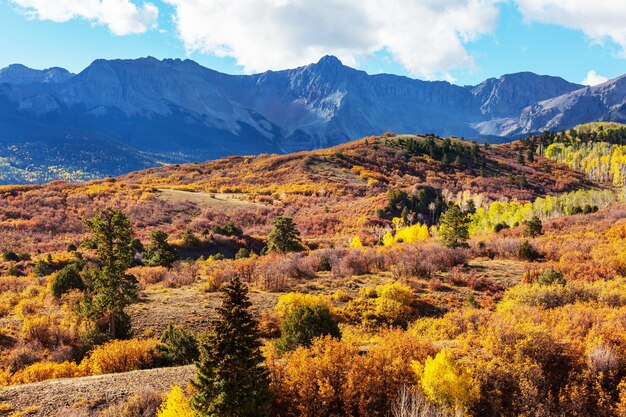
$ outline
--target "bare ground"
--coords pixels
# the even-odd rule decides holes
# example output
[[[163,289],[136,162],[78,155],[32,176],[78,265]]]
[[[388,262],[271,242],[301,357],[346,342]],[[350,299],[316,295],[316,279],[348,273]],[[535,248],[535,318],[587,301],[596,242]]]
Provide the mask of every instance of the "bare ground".
[[[528,263],[523,261],[504,259],[496,259],[492,260],[484,258],[472,259],[468,264],[469,268],[476,273],[480,277],[498,284],[505,289],[509,288],[520,283],[521,278],[528,268]]]
[[[0,416],[7,416],[15,412],[33,410],[27,416],[63,417],[68,414],[68,410],[77,408],[90,410],[94,412],[103,407],[116,403],[142,391],[150,391],[165,392],[173,385],[178,384],[184,387],[193,376],[196,368],[191,365],[182,367],[162,368],[136,371],[125,373],[101,375],[78,378],[60,379],[8,387],[0,390]]]
[[[181,203],[191,203],[200,208],[207,208],[212,209],[223,208],[233,208],[245,206],[250,207],[258,206],[259,207],[264,205],[249,201],[246,194],[226,193],[215,193],[197,192],[168,189],[158,189],[158,198],[168,202]]]
[[[202,291],[201,282],[193,285],[173,289],[156,286],[147,289],[143,292],[140,302],[132,305],[128,308],[132,320],[132,324],[135,334],[140,337],[146,337],[159,336],[169,323],[177,325],[184,325],[186,329],[196,332],[204,332],[209,330],[211,322],[216,316],[216,309],[221,303],[220,293],[216,292],[210,293]],[[254,309],[258,313],[273,309],[281,293],[276,293],[252,290],[249,294]]]

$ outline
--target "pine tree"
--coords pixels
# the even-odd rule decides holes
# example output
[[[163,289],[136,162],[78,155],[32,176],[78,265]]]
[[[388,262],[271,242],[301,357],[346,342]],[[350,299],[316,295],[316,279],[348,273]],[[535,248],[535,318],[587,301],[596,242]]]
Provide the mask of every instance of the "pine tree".
[[[273,252],[278,252],[282,253],[301,250],[302,246],[300,240],[300,233],[297,228],[291,217],[279,216],[272,221],[273,228],[268,237],[268,251]]]
[[[467,241],[469,238],[469,234],[468,225],[470,221],[466,213],[463,213],[459,207],[455,205],[453,205],[441,216],[439,229],[437,235],[441,243],[446,246],[454,248],[468,246]]]
[[[108,317],[108,329],[109,337],[114,339],[118,336],[117,321],[127,319],[124,308],[136,300],[138,290],[137,279],[132,275],[126,273],[134,258],[134,250],[132,244],[133,230],[129,218],[121,211],[112,209],[100,210],[92,219],[85,220],[85,225],[93,234],[91,241],[97,250],[98,268],[94,270],[90,277],[89,288],[83,303],[83,309],[90,318],[97,320],[103,317]]]
[[[543,226],[541,221],[538,216],[534,216],[529,220],[525,224],[524,236],[533,238],[543,234]]]
[[[202,345],[200,361],[196,363],[197,371],[193,384],[197,391],[192,400],[193,407],[200,417],[266,417],[269,401],[268,371],[262,367],[263,358],[260,349],[261,345],[257,328],[257,323],[251,315],[250,310],[251,303],[247,295],[247,290],[238,277],[234,277],[222,290],[222,304],[218,311],[218,318],[210,334]]]
[[[144,255],[144,264],[151,266],[160,266],[169,267],[171,264],[179,259],[176,249],[167,241],[168,235],[164,232],[160,230],[156,230],[150,233],[150,241]]]

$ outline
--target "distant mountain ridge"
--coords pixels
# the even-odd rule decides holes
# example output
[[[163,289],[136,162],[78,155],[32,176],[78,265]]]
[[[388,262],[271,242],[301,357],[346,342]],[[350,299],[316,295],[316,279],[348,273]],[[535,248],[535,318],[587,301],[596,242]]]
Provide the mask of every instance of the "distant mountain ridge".
[[[37,182],[58,178],[85,179],[118,174],[164,163],[201,161],[236,154],[281,153],[331,146],[368,135],[376,135],[387,131],[461,136],[485,140],[489,137],[509,138],[535,131],[570,127],[578,123],[599,120],[623,121],[624,88],[615,80],[611,86],[588,88],[559,78],[526,72],[489,79],[476,86],[459,86],[441,81],[425,81],[387,74],[371,75],[344,65],[334,56],[326,56],[316,63],[294,69],[250,75],[228,75],[204,67],[191,60],[143,58],[132,60],[98,60],[76,75],[57,67],[39,71],[16,64],[0,70],[0,182]],[[20,174],[39,172],[20,181]]]
[[[41,70],[32,69],[20,64],[14,64],[0,70],[0,83],[26,84],[29,83],[60,83],[66,81],[74,75],[65,69],[57,67]]]

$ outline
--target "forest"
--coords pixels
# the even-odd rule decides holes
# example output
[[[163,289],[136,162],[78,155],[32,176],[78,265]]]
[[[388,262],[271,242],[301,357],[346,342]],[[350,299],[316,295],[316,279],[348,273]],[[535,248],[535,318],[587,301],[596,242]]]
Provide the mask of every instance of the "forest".
[[[0,416],[229,416],[326,417],[545,416],[626,416],[626,198],[618,153],[626,128],[614,124],[582,125],[570,131],[537,135],[505,145],[481,145],[456,138],[386,133],[324,150],[285,155],[227,158],[202,164],[171,165],[80,184],[57,181],[44,185],[1,187],[0,196]]]

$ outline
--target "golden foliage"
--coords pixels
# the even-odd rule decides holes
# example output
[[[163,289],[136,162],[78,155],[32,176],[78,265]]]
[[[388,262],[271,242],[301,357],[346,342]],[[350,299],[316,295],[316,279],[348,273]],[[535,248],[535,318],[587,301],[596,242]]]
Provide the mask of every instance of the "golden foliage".
[[[362,248],[363,246],[363,245],[359,236],[355,236],[351,239],[350,246],[353,248]]]
[[[191,407],[189,396],[188,397],[179,385],[175,385],[171,389],[158,411],[157,417],[192,417],[195,415]]]
[[[155,339],[148,339],[144,340],[136,339],[131,339],[127,340],[113,340],[95,348],[86,361],[86,365],[93,375],[132,371],[147,368],[152,366],[160,356],[156,348],[158,341]]]
[[[332,305],[329,297],[322,295],[305,294],[297,292],[292,292],[280,296],[276,305],[275,310],[279,317],[285,317],[291,312],[299,309],[303,307],[310,307],[323,306],[332,309]]]
[[[470,375],[464,370],[458,367],[451,352],[447,349],[443,349],[434,357],[428,357],[423,365],[418,362],[413,362],[413,368],[419,378],[421,388],[431,401],[444,405],[451,409],[465,409],[474,401],[478,398],[478,387],[475,383]]]
[[[414,293],[408,285],[404,285],[397,282],[393,282],[381,285],[376,287],[377,298],[375,300],[375,314],[379,316],[382,320],[390,324],[405,323],[409,318],[412,311],[411,305],[414,298]]]
[[[66,361],[62,363],[46,362],[38,362],[29,366],[19,371],[12,375],[10,380],[11,384],[20,384],[38,382],[51,379],[65,378],[85,376],[89,374],[87,369],[83,364],[79,365],[73,362]]]
[[[275,403],[275,412],[277,416],[293,416],[304,417],[342,415],[348,417],[387,417],[388,406],[393,400],[401,386],[415,383],[415,378],[410,365],[412,360],[422,360],[433,351],[429,343],[420,341],[399,330],[381,333],[368,351],[361,352],[354,340],[339,340],[328,337],[316,339],[310,348],[301,347],[281,358],[271,351],[267,355],[272,384],[277,396]]]

